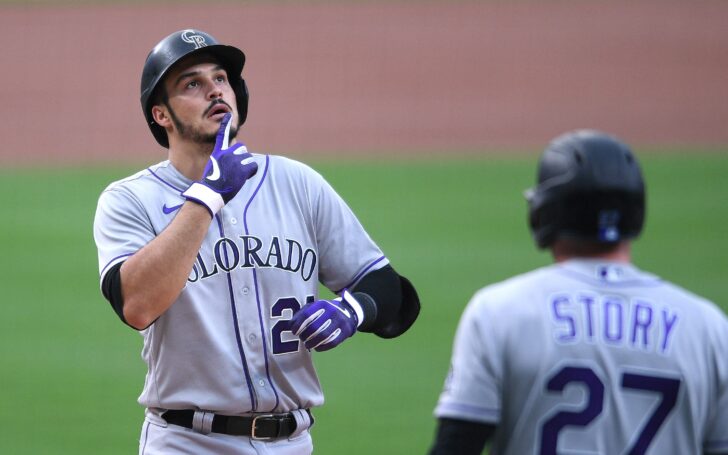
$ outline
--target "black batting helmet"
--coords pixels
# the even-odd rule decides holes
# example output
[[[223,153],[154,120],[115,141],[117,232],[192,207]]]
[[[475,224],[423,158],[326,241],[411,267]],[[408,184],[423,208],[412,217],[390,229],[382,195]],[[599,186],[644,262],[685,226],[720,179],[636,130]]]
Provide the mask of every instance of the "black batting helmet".
[[[561,135],[553,140],[543,153],[539,161],[537,185],[526,192],[529,209],[529,224],[536,242],[540,248],[548,247],[560,236],[584,239],[602,243],[615,243],[621,240],[637,237],[642,230],[645,212],[645,188],[639,164],[628,146],[614,137],[595,130],[578,130]]]
[[[148,55],[144,65],[141,80],[141,104],[147,122],[155,138],[160,145],[168,148],[169,144],[166,132],[162,127],[154,122],[151,111],[155,98],[155,90],[171,67],[182,58],[199,53],[204,53],[212,55],[219,60],[228,75],[229,81],[235,93],[239,120],[238,127],[246,121],[249,95],[246,84],[241,75],[245,60],[245,54],[238,48],[227,45],[219,44],[217,40],[208,33],[192,29],[187,29],[174,32],[159,42]]]

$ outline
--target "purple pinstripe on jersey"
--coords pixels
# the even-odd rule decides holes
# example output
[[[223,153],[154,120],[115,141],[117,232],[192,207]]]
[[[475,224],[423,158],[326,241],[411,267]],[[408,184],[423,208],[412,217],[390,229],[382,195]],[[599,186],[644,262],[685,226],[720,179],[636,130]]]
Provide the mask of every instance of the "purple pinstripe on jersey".
[[[232,283],[231,274],[226,274],[228,285],[231,305],[233,324],[235,331],[236,341],[245,375],[246,382],[248,387],[251,403],[253,412],[257,407],[257,400],[253,390],[244,350],[242,343],[238,322],[236,305]],[[224,238],[225,234],[220,215],[218,213],[215,217],[217,222],[220,236]],[[225,260],[229,264],[227,248],[224,248]]]
[[[358,274],[354,278],[351,282],[340,290],[336,292],[338,294],[344,290],[353,287],[370,269],[380,262],[386,258],[385,256],[381,256],[366,267]]]
[[[161,182],[181,194],[184,190],[177,188],[163,179],[150,168],[152,167],[146,169],[156,178]]]
[[[266,332],[263,320],[258,284],[257,273],[255,268],[252,268],[255,292],[262,338],[263,349],[263,353],[265,361],[266,376],[275,396],[275,404],[271,410],[271,411],[278,407],[279,401],[279,396],[274,383],[270,377],[267,344]],[[248,210],[252,202],[256,196],[267,176],[270,162],[268,155],[265,156],[266,160],[262,178],[247,203],[243,214],[244,226],[246,235],[251,234],[248,227],[247,216]]]

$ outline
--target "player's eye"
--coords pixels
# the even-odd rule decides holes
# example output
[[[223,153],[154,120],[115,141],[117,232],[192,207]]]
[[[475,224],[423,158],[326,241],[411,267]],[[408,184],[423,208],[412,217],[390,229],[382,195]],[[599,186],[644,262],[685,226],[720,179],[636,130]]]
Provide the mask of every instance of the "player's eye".
[[[195,88],[199,86],[199,84],[198,82],[193,80],[194,81],[189,81],[185,86],[185,88],[190,89]]]

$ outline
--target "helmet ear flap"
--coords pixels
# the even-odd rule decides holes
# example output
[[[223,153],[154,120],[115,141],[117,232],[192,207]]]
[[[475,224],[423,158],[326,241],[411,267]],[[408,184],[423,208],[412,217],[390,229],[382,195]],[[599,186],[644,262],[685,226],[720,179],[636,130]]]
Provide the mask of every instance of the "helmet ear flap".
[[[558,233],[559,221],[562,208],[560,201],[555,201],[543,202],[536,206],[532,206],[529,210],[529,226],[537,245],[541,249],[546,248],[554,242]]]
[[[152,133],[157,142],[164,147],[169,149],[169,144],[167,134],[165,129],[156,123],[151,123],[149,126]]]
[[[249,98],[249,93],[247,85],[245,80],[241,77],[237,84],[232,84],[234,92],[236,96],[236,100],[239,119],[239,123],[238,126],[244,124],[247,118]]]

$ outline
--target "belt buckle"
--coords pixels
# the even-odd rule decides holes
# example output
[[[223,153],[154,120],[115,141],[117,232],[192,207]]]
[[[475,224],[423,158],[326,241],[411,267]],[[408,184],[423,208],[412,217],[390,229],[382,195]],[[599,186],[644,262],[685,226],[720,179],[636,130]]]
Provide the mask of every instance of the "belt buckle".
[[[260,419],[270,419],[275,420],[275,416],[272,414],[261,414],[253,417],[251,432],[251,439],[265,441],[272,440],[275,438],[272,436],[265,437],[263,436],[258,436],[256,433],[257,421]]]

